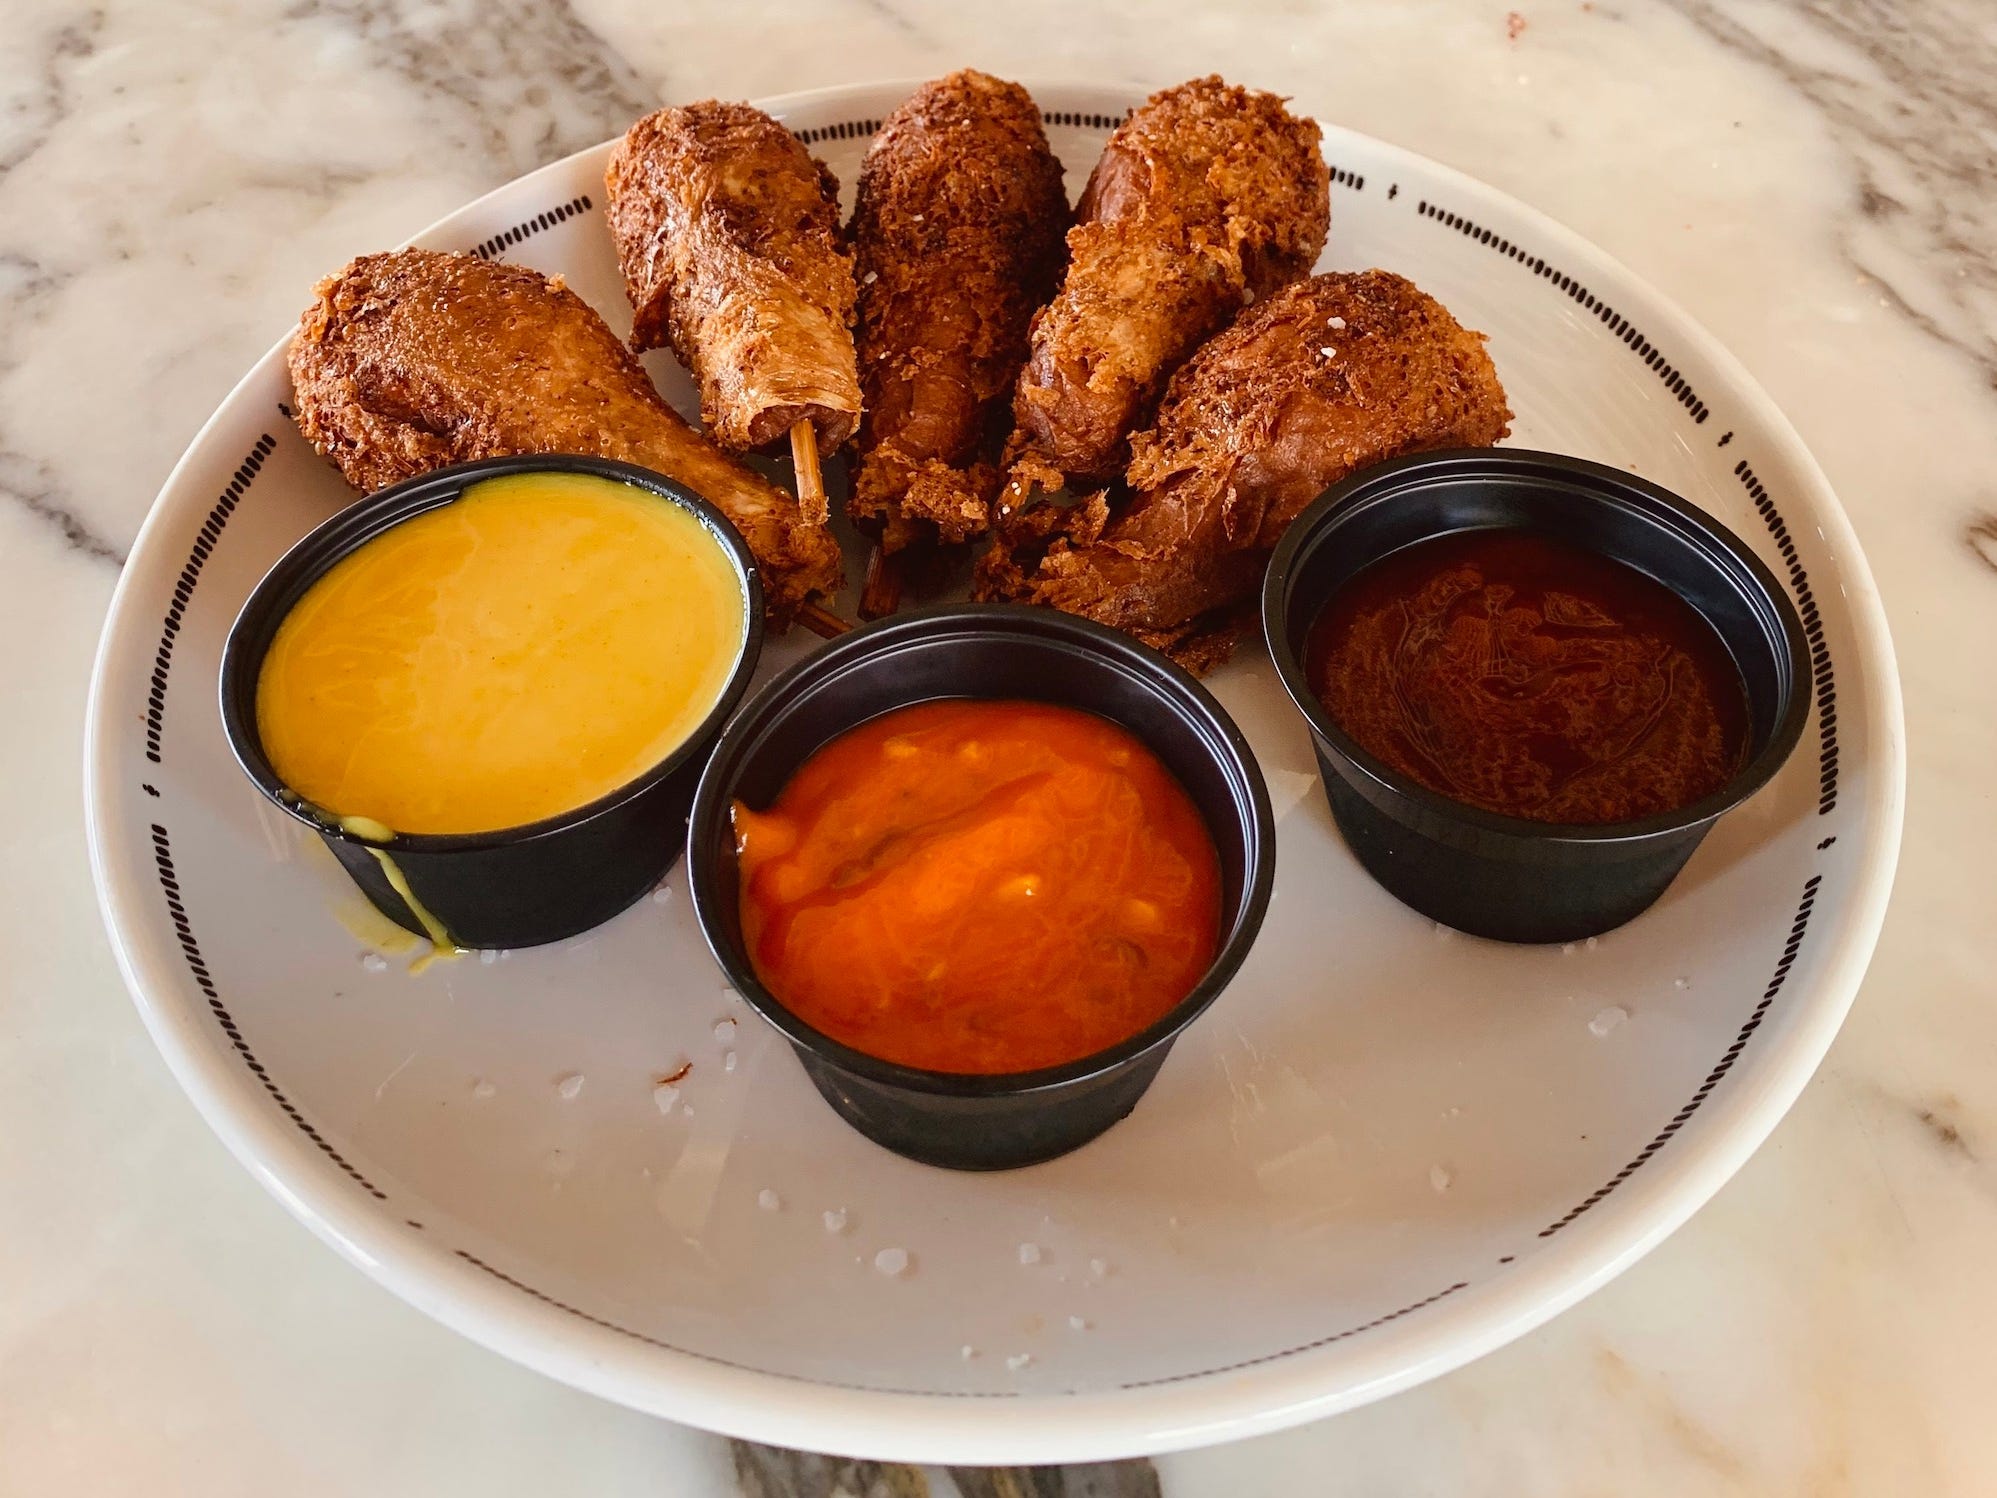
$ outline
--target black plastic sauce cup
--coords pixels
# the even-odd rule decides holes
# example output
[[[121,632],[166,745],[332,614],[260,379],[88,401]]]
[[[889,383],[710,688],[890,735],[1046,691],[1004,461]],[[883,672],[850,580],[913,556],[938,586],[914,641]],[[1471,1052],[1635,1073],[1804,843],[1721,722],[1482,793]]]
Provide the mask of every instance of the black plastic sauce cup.
[[[754,671],[763,631],[761,592],[751,553],[719,512],[686,487],[650,470],[594,457],[541,455],[493,459],[440,469],[359,500],[311,532],[280,559],[246,601],[225,644],[221,676],[221,709],[228,740],[245,773],[270,800],[317,832],[373,904],[398,924],[418,934],[431,935],[394,884],[398,878],[459,947],[514,948],[553,942],[593,928],[638,900],[668,872],[683,848],[686,818],[707,753]],[[397,834],[383,842],[363,838],[286,788],[265,756],[257,728],[256,694],[262,661],[279,624],[310,586],[339,561],[401,522],[452,502],[480,479],[531,473],[591,474],[636,486],[693,513],[729,558],[744,588],[745,629],[742,653],[710,713],[678,748],[636,780],[572,811],[522,826],[470,834]]]
[[[697,919],[720,967],[753,1007],[791,1042],[808,1075],[836,1112],[868,1138],[917,1161],[960,1169],[1000,1169],[1043,1161],[1085,1144],[1130,1112],[1154,1078],[1177,1036],[1213,1002],[1240,966],[1262,923],[1274,876],[1274,824],[1263,778],[1244,739],[1218,703],[1181,668],[1126,636],[1051,610],[994,605],[957,607],[893,617],[843,636],[759,691],[721,737],[697,792],[689,835],[689,880]],[[969,698],[1045,701],[1093,713],[1134,732],[1174,775],[1202,814],[1218,852],[1222,887],[1221,939],[1213,964],[1193,990],[1156,1023],[1115,1046],[1059,1067],[996,1075],[944,1073],[889,1062],[847,1047],[803,1022],[760,982],[743,945],[732,802],[766,809],[799,766],[829,740],[890,710],[933,699]]]
[[[1807,647],[1799,621],[1781,586],[1739,538],[1684,499],[1624,471],[1561,455],[1514,449],[1481,449],[1416,455],[1370,468],[1323,494],[1290,528],[1272,558],[1261,601],[1265,638],[1283,683],[1309,725],[1334,821],[1364,867],[1389,892],[1424,915],[1467,933],[1516,942],[1566,941],[1600,933],[1634,918],[1661,896],[1716,820],[1765,785],[1795,748],[1808,715],[1810,692]],[[1718,791],[1675,811],[1630,822],[1595,825],[1552,824],[1494,814],[1447,798],[1396,772],[1359,747],[1329,715],[1310,687],[1303,661],[1305,637],[1329,598],[1360,571],[1393,553],[1442,535],[1492,528],[1531,529],[1614,559],[1658,581],[1691,605],[1723,641],[1746,687],[1749,743],[1742,768]]]

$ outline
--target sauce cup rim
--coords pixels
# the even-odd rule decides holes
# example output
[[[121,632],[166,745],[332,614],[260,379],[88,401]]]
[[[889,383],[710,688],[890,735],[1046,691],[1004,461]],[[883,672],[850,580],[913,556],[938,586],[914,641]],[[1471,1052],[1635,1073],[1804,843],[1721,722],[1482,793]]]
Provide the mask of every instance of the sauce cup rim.
[[[674,478],[642,466],[584,454],[522,454],[450,465],[404,480],[348,504],[295,541],[265,573],[240,608],[225,640],[219,677],[220,704],[226,739],[240,767],[260,792],[283,812],[324,836],[387,853],[438,854],[472,852],[519,845],[564,832],[615,812],[685,767],[688,761],[708,748],[746,690],[759,658],[765,623],[763,597],[755,560],[736,530],[710,501]],[[312,584],[339,562],[395,526],[456,501],[472,485],[484,479],[530,473],[588,474],[643,489],[690,512],[717,542],[743,587],[744,621],[739,655],[712,708],[670,753],[630,781],[578,807],[532,822],[464,834],[396,832],[386,841],[363,836],[286,787],[265,754],[255,720],[256,678],[278,625]]]
[[[1743,803],[1773,778],[1799,742],[1811,707],[1814,686],[1806,636],[1785,588],[1745,542],[1715,517],[1672,491],[1633,473],[1568,455],[1521,447],[1437,449],[1371,465],[1328,489],[1292,522],[1271,558],[1262,589],[1261,610],[1264,641],[1287,694],[1312,731],[1373,783],[1437,816],[1479,832],[1532,841],[1605,846],[1640,843],[1709,823]],[[1721,568],[1716,551],[1739,569],[1734,581],[1750,584],[1780,630],[1790,691],[1765,743],[1718,789],[1677,809],[1637,819],[1604,823],[1554,823],[1496,813],[1441,794],[1388,766],[1348,736],[1314,695],[1301,659],[1288,643],[1287,616],[1298,579],[1298,561],[1320,536],[1377,503],[1419,503],[1419,495],[1402,492],[1431,481],[1473,482],[1483,478],[1536,481],[1547,488],[1586,493],[1639,513],[1688,542],[1696,533],[1709,564]],[[1537,528],[1601,556],[1608,553],[1552,524]],[[1422,542],[1475,529],[1526,529],[1516,525],[1437,531]],[[1406,547],[1368,556],[1363,569]],[[1315,605],[1322,611],[1332,594]]]
[[[690,816],[686,857],[692,903],[704,941],[732,987],[786,1039],[836,1068],[873,1083],[925,1094],[967,1099],[1046,1094],[1128,1066],[1176,1037],[1211,1005],[1234,978],[1260,932],[1273,888],[1276,854],[1274,819],[1263,775],[1246,738],[1212,694],[1177,663],[1119,631],[1051,609],[1011,604],[944,604],[904,612],[855,628],[763,685],[725,729],[701,777]],[[789,705],[796,687],[813,678],[864,670],[913,637],[993,632],[1030,632],[1060,640],[1097,669],[1119,669],[1170,695],[1202,720],[1198,739],[1228,778],[1245,849],[1241,895],[1225,910],[1221,945],[1200,980],[1154,1023],[1115,1044],[1055,1066],[1005,1073],[950,1073],[891,1061],[847,1045],[806,1023],[762,983],[745,951],[726,935],[719,905],[719,860],[709,855],[716,836],[725,831],[740,761]],[[1003,700],[966,690],[956,699]],[[927,695],[896,706],[950,699]],[[794,772],[822,743],[789,766]]]

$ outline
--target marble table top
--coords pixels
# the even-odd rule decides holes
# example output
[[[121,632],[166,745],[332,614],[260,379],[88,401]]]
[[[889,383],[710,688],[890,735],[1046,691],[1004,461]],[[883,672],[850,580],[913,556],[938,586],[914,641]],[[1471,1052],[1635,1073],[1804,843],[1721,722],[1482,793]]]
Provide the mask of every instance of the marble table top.
[[[1997,732],[1997,29],[1988,0],[1535,0],[1336,5],[1310,0],[925,7],[914,0],[693,0],[666,8],[631,0],[9,1],[0,59],[0,701],[0,951],[0,1493],[445,1494],[1209,1494],[1973,1494],[1997,1488],[1997,987],[1997,799],[1989,769]],[[1615,1283],[1535,1334],[1443,1380],[1331,1421],[1225,1448],[1100,1468],[946,1473],[833,1461],[726,1442],[593,1401],[465,1343],[340,1263],[231,1162],[168,1077],[122,989],[94,908],[80,830],[80,731],[91,650],[122,559],[170,463],[234,380],[292,319],[314,278],[528,169],[612,134],[657,102],[936,73],[967,63],[1010,74],[1169,82],[1210,69],[1294,95],[1304,110],[1457,165],[1563,219],[1677,298],[1737,353],[1792,417],[1849,508],[1886,597],[1905,680],[1913,784],[1898,891],[1869,980],[1828,1062],[1771,1141],[1691,1224]]]

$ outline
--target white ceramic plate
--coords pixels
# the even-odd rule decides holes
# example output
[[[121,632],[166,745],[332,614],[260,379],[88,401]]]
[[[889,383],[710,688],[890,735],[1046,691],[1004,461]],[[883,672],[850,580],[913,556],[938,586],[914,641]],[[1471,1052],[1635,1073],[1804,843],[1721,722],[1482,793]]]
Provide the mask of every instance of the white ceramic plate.
[[[1334,218],[1327,266],[1402,271],[1483,331],[1518,414],[1513,441],[1626,465],[1705,506],[1749,539],[1792,590],[1813,648],[1818,707],[1802,746],[1772,786],[1720,824],[1662,903],[1630,926],[1576,949],[1503,947],[1439,930],[1374,887],[1338,839],[1317,786],[1306,732],[1255,647],[1212,682],[1261,756],[1280,815],[1277,890],[1257,950],[1130,1118],[1076,1155],[1012,1174],[953,1175],[888,1155],[836,1122],[784,1047],[727,993],[694,928],[679,869],[659,896],[572,943],[410,973],[343,925],[359,904],[327,854],[258,798],[225,747],[217,705],[218,652],[240,602],[286,546],[353,496],[292,427],[281,346],[255,366],[195,440],[158,499],[122,577],[98,658],[87,732],[89,837],[98,890],[122,969],[158,1045],[204,1114],[248,1168],[324,1239],[398,1294],[488,1347],[598,1394],[700,1426],[800,1447],[919,1460],[1043,1462],[1156,1451],[1260,1432],[1333,1412],[1431,1377],[1521,1334],[1602,1284],[1686,1219],[1766,1136],[1829,1046],[1874,947],[1897,853],[1905,769],[1897,678],[1876,590],[1843,512],[1790,427],[1740,367],[1682,312],[1577,236],[1471,179],[1328,125]],[[537,171],[458,212],[416,240],[559,271],[620,330],[629,320],[601,210],[604,146]],[[871,130],[910,88],[889,83],[794,96],[771,104],[851,184]],[[1035,90],[1076,190],[1131,92],[1052,84]],[[672,1113],[655,1107],[653,1079],[693,1062]],[[661,389],[691,412],[685,377],[655,354]],[[771,649],[766,674],[810,647],[809,636]],[[889,1246],[912,1257],[898,1279],[873,1267]]]

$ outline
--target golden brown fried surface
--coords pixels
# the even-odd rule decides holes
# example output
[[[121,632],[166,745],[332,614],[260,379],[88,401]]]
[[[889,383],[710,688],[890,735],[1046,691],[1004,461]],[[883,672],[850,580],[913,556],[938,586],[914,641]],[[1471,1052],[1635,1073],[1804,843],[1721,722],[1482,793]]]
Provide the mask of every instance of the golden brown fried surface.
[[[1019,514],[980,563],[977,596],[1045,604],[1114,625],[1202,666],[1215,664],[1214,632],[1230,629],[1230,614],[1252,599],[1268,555],[1292,520],[1327,487],[1370,463],[1430,448],[1493,445],[1508,433],[1511,412],[1481,334],[1463,329],[1442,305],[1400,276],[1376,270],[1318,276],[1275,293],[1199,349],[1172,380],[1153,428],[1135,437],[1127,477],[1136,498],[1114,515],[1102,495],[1065,511],[1046,504]]]
[[[1111,478],[1124,464],[1126,435],[1144,422],[1175,366],[1238,311],[1245,300],[1309,274],[1324,246],[1329,224],[1329,182],[1316,123],[1291,115],[1277,96],[1229,86],[1210,76],[1155,94],[1111,135],[1077,209],[1078,223],[1068,236],[1070,264],[1059,292],[1034,326],[1031,357],[1019,380],[1013,408],[1020,432],[1018,477],[1051,489],[1065,479]]]
[[[988,465],[972,463],[994,407],[1009,390],[1025,358],[1031,317],[1052,293],[1061,266],[1068,211],[1060,164],[1048,147],[1038,108],[1023,87],[967,69],[924,85],[886,120],[864,159],[850,233],[859,274],[858,355],[865,404],[848,513],[892,553],[913,541],[959,542],[985,531],[998,474]]]
[[[830,452],[853,434],[862,408],[851,331],[856,296],[851,261],[841,243],[836,180],[782,124],[748,105],[709,101],[655,112],[634,124],[614,151],[607,170],[608,217],[634,313],[633,346],[640,351],[668,344],[699,382],[704,426],[723,446],[744,451],[781,439],[801,419],[810,419],[821,451]]]
[[[359,489],[372,490],[450,463],[521,453],[584,453],[633,462],[677,479],[713,503],[742,532],[757,560],[771,618],[781,624],[807,598],[839,589],[842,559],[825,529],[802,523],[795,500],[697,435],[658,395],[647,373],[593,309],[559,283],[529,269],[414,249],[362,257],[319,284],[292,343],[288,360],[296,391],[296,420],[307,438]]]

